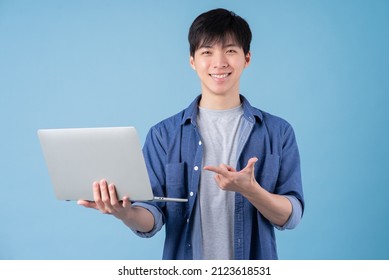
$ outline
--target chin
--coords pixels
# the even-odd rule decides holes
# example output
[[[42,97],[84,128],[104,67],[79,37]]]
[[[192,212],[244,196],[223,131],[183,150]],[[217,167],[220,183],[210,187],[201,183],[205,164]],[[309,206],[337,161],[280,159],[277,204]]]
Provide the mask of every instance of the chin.
[[[211,91],[212,94],[218,96],[230,96],[235,94],[231,93],[233,91],[225,90],[214,90],[216,91]]]

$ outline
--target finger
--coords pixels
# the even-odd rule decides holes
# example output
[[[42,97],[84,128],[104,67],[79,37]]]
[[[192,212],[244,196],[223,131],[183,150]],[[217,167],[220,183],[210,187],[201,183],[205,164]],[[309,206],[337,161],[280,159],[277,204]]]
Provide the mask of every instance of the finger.
[[[230,172],[237,172],[236,169],[231,166],[227,166],[227,170]]]
[[[102,211],[104,211],[105,207],[103,202],[102,201],[100,187],[100,183],[98,182],[94,182],[93,185],[93,196],[97,207]]]
[[[205,170],[214,172],[223,176],[228,176],[228,172],[229,172],[227,169],[219,167],[213,166],[205,166],[204,169]]]
[[[100,187],[101,199],[103,203],[104,206],[102,210],[103,210],[104,213],[109,212],[112,210],[112,206],[111,204],[110,197],[106,180],[101,180],[100,183]]]
[[[125,208],[127,208],[131,207],[132,204],[129,198],[125,196],[123,198],[123,202],[122,206]]]
[[[216,176],[215,174],[215,178],[214,176],[216,182],[218,186],[221,190],[226,190],[226,178],[223,176],[219,174],[217,174]]]
[[[120,210],[122,207],[119,202],[117,196],[116,189],[114,184],[110,184],[108,187],[109,195],[110,199],[110,203],[115,210]]]
[[[105,205],[108,204],[109,204],[110,200],[107,184],[108,183],[104,180],[101,180],[100,183],[100,188],[101,198]]]
[[[250,164],[254,165],[258,160],[258,158],[257,157],[253,157],[249,159],[248,164]]]
[[[249,159],[247,164],[245,168],[246,169],[254,169],[255,164],[258,160],[258,158],[254,157]]]
[[[230,172],[234,172],[236,171],[233,167],[226,164],[221,164],[218,166],[222,169],[226,170]]]
[[[83,200],[79,200],[78,199],[77,204],[83,206],[87,208],[92,208],[98,210],[98,208],[95,202]]]
[[[221,176],[223,175],[218,174],[217,173],[214,177],[218,185],[221,183],[223,177]]]

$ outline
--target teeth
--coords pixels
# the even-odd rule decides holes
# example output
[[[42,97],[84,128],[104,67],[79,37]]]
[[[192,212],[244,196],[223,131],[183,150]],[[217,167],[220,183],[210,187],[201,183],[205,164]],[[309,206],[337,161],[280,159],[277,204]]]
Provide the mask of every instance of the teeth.
[[[215,74],[210,75],[215,78],[222,79],[222,78],[226,78],[229,74],[228,73],[226,74],[218,74],[220,75],[216,74]]]

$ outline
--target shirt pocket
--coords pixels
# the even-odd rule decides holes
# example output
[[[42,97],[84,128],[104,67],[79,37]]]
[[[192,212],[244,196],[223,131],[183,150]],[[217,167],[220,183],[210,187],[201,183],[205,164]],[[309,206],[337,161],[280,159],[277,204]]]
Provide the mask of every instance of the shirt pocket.
[[[186,176],[187,178],[186,171],[186,164],[183,162],[179,163],[172,163],[166,164],[165,168],[166,176],[166,196],[170,198],[187,198],[188,194],[187,189]],[[177,215],[177,214],[181,215],[186,212],[187,203],[181,202],[167,202],[168,215],[173,213]]]
[[[280,158],[278,155],[268,154],[260,155],[256,164],[255,165],[255,176],[258,183],[265,189],[270,192],[274,193],[278,177],[280,165]]]

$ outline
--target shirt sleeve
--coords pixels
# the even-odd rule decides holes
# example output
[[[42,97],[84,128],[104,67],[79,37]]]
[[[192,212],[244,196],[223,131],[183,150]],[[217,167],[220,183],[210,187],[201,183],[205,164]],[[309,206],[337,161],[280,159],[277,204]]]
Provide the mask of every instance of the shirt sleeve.
[[[297,144],[293,129],[289,124],[288,124],[282,137],[282,149],[280,161],[280,168],[277,183],[275,194],[276,193],[281,195],[293,197],[298,200],[303,213],[304,209],[304,199],[303,194],[300,162],[300,158]]]
[[[302,206],[300,202],[296,197],[290,195],[286,195],[283,197],[285,197],[291,202],[292,206],[292,212],[287,222],[282,226],[273,225],[279,230],[292,229],[296,227],[300,222],[302,217]]]
[[[166,158],[166,152],[164,148],[165,144],[156,129],[153,126],[150,130],[147,136],[143,149],[143,153],[151,185],[153,189],[153,194],[156,196],[165,196],[163,189],[163,187],[165,184],[165,173],[164,169]],[[153,215],[154,219],[154,225],[153,229],[149,232],[145,233],[144,232],[134,231],[135,234],[141,237],[148,238],[153,236],[161,229],[164,224],[163,203],[158,203],[159,205],[151,203],[143,202],[134,202],[132,206],[137,206],[142,207],[146,209]]]
[[[146,203],[140,202],[136,202],[131,205],[135,206],[142,207],[146,209],[153,215],[154,219],[154,225],[153,229],[149,232],[142,232],[134,230],[133,231],[135,234],[141,237],[145,238],[149,238],[153,236],[162,228],[163,224],[163,216],[156,206]]]

